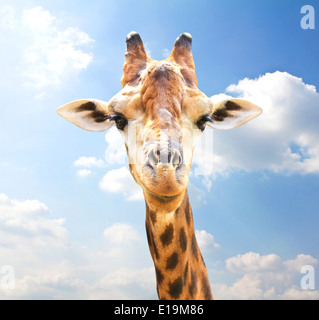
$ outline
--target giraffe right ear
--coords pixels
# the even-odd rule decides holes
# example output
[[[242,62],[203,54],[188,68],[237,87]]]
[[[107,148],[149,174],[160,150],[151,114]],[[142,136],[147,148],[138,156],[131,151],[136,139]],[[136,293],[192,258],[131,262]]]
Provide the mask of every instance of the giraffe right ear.
[[[60,107],[56,112],[65,119],[69,121],[79,127],[85,130],[96,132],[101,132],[105,131],[112,126],[114,122],[109,120],[111,118],[107,102],[102,101],[93,99],[87,100],[77,100],[64,105]]]

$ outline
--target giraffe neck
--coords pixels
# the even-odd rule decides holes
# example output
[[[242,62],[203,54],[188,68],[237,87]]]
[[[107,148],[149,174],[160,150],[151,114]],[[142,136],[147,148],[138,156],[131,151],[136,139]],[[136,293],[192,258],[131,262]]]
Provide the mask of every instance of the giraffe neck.
[[[148,242],[151,254],[155,267],[157,286],[157,290],[159,299],[197,299],[204,300],[213,298],[208,278],[207,270],[196,240],[192,213],[187,191],[179,208],[170,213],[164,214],[158,214],[152,211],[146,203],[146,229]]]

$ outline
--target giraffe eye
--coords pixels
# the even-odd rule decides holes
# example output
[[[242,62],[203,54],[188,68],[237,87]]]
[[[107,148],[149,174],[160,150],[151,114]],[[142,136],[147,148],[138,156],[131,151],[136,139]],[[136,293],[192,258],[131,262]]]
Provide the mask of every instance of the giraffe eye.
[[[213,122],[213,121],[208,115],[204,115],[206,116],[201,117],[197,122],[196,124],[200,130],[204,131],[206,123],[209,122]]]
[[[128,122],[126,118],[123,115],[117,114],[115,115],[114,115],[108,120],[113,121],[114,121],[118,129],[123,131],[125,128]]]

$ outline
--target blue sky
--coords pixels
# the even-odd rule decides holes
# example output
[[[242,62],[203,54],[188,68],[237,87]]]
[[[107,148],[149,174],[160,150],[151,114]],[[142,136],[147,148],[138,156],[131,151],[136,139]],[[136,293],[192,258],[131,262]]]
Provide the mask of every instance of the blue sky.
[[[145,206],[139,190],[128,175],[121,141],[113,127],[108,133],[89,133],[69,124],[56,114],[56,109],[67,102],[83,98],[95,98],[107,101],[121,89],[120,83],[125,50],[125,36],[132,30],[139,32],[151,57],[160,60],[166,58],[178,34],[189,31],[193,37],[193,53],[200,90],[218,100],[219,94],[248,98],[265,109],[261,117],[241,128],[227,132],[205,131],[209,147],[208,153],[214,160],[214,171],[205,177],[192,174],[189,189],[198,238],[207,266],[215,298],[248,299],[319,299],[317,279],[316,290],[303,290],[300,286],[300,267],[311,264],[318,274],[319,210],[318,194],[319,186],[319,111],[318,80],[319,30],[302,30],[300,9],[304,4],[311,5],[319,12],[318,2],[312,1],[230,1],[113,1],[0,1],[0,20],[1,71],[0,78],[0,267],[11,264],[15,271],[15,290],[4,290],[0,285],[0,298],[105,298],[156,298],[155,277],[144,230]],[[201,163],[195,159],[193,169]]]

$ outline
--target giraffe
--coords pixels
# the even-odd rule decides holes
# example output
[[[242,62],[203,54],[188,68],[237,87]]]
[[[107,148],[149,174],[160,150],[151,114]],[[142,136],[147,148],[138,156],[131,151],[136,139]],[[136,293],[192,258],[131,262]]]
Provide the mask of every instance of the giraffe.
[[[162,61],[153,60],[147,55],[140,34],[131,31],[126,38],[127,49],[123,69],[124,73],[121,80],[122,88],[112,99],[107,102],[95,99],[77,100],[64,105],[57,110],[58,114],[77,126],[88,131],[103,132],[115,124],[124,139],[129,161],[129,169],[136,183],[142,187],[146,206],[146,232],[149,248],[155,269],[157,294],[160,299],[188,299],[207,300],[214,299],[209,281],[207,269],[196,239],[192,211],[187,190],[188,177],[191,166],[193,152],[196,141],[207,126],[217,129],[231,129],[236,128],[253,119],[262,113],[262,109],[250,102],[240,99],[232,99],[221,101],[215,105],[198,87],[192,52],[192,36],[185,32],[177,38],[170,56]]]

